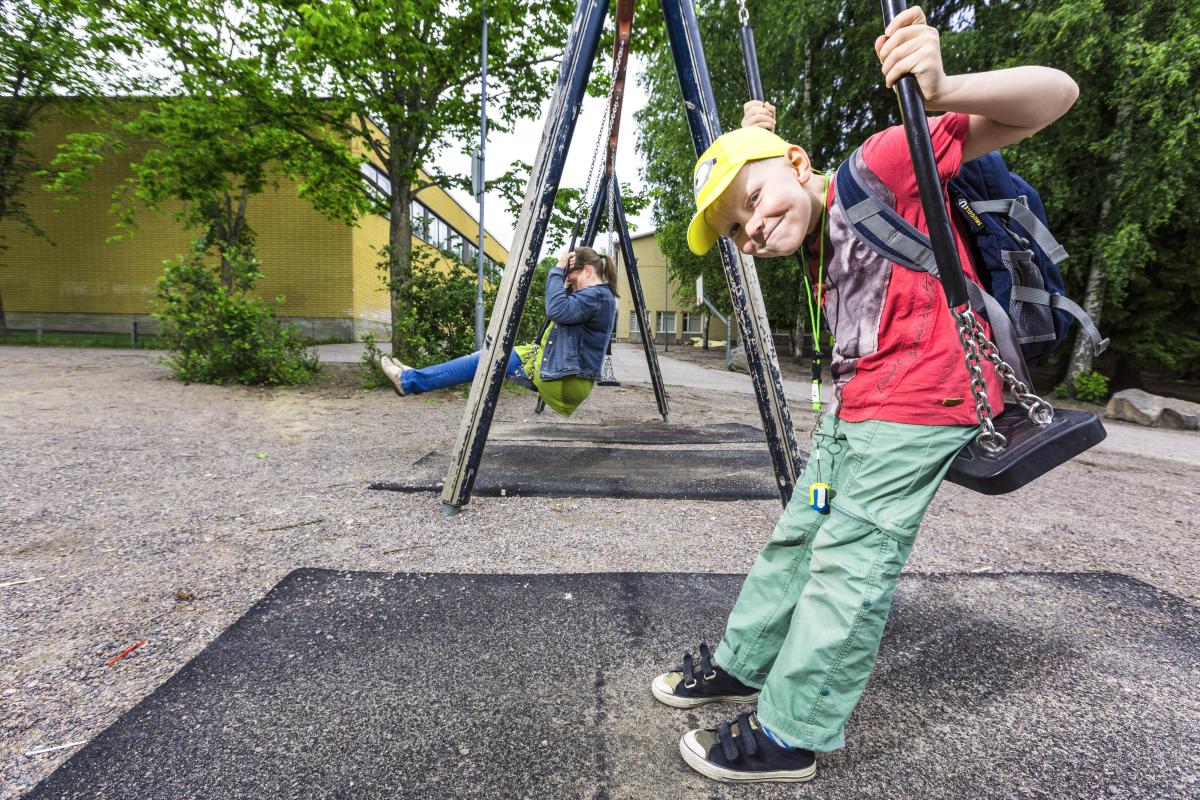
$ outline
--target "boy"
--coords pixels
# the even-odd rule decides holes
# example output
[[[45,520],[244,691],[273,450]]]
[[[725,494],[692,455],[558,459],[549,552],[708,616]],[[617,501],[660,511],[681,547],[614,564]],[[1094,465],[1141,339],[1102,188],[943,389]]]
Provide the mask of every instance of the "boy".
[[[698,209],[688,231],[689,248],[701,255],[725,235],[744,253],[761,258],[790,256],[803,246],[810,255],[826,254],[825,308],[836,343],[831,367],[836,400],[814,435],[813,450],[791,501],[748,575],[715,654],[702,644],[698,660],[687,654],[682,667],[657,677],[651,689],[657,699],[674,707],[689,708],[716,701],[757,702],[757,711],[712,730],[692,730],[683,736],[679,750],[689,765],[711,778],[729,781],[805,781],[815,775],[815,754],[843,746],[843,727],[862,694],[877,655],[895,584],[914,542],[921,519],[954,456],[978,431],[968,376],[953,320],[937,278],[892,264],[851,239],[854,233],[835,195],[832,176],[815,173],[804,150],[773,135],[774,108],[754,101],[746,104],[745,127],[722,136],[699,158],[694,176]],[[954,177],[962,163],[1030,136],[1069,110],[1079,91],[1070,77],[1050,68],[1024,67],[971,75],[946,76],[942,68],[939,38],[918,6],[898,14],[875,45],[889,89],[902,74],[915,74],[929,109],[947,113],[929,122],[942,183]],[[862,172],[908,221],[927,233],[903,128],[894,127],[870,137],[862,149]],[[830,508],[822,514],[808,506],[808,486],[818,482],[830,485]],[[985,364],[991,405],[1002,408],[1002,384]],[[979,283],[959,231],[954,232],[966,278]]]

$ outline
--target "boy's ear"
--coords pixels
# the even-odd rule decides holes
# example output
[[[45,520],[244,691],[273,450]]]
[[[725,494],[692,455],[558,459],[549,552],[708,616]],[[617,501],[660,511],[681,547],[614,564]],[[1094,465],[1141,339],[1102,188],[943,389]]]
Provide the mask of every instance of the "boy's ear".
[[[796,176],[798,181],[802,184],[806,184],[812,175],[812,169],[811,162],[807,153],[803,148],[797,145],[790,145],[784,157],[788,163],[789,167]]]

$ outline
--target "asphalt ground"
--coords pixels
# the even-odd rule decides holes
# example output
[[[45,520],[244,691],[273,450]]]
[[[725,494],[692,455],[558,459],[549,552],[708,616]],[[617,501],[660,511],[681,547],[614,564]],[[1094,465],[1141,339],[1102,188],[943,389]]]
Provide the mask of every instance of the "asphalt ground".
[[[901,579],[873,679],[847,729],[847,749],[821,757],[813,784],[746,787],[715,784],[691,771],[677,755],[677,738],[689,727],[715,724],[741,709],[723,704],[684,713],[653,701],[648,682],[704,638],[714,645],[743,578],[728,574],[628,573],[485,575],[361,572],[305,569],[294,571],[179,671],[38,785],[27,798],[454,798],[908,798],[1177,798],[1198,796],[1195,755],[1200,751],[1200,631],[1197,607],[1139,581],[1109,573],[906,574]]]
[[[582,495],[618,498],[706,500],[770,499],[779,496],[771,478],[773,470],[762,430],[744,423],[714,423],[697,426],[649,422],[632,424],[547,424],[526,420],[520,424],[502,425],[491,431],[472,492],[475,496],[537,496],[570,497]],[[441,492],[450,459],[444,450],[431,451],[403,470],[401,479],[374,481],[371,489],[406,492]],[[756,444],[755,449],[732,449],[722,445]],[[633,448],[610,445],[639,445]],[[687,446],[704,445],[704,450]]]
[[[534,443],[505,444],[493,443],[484,449],[472,495],[481,497],[520,496],[576,497],[587,496],[628,499],[735,500],[778,498],[771,459],[765,448],[743,449],[615,447],[581,446],[547,446]],[[450,459],[445,451],[432,451],[404,470],[400,480],[372,482],[371,489],[407,492],[441,492]]]

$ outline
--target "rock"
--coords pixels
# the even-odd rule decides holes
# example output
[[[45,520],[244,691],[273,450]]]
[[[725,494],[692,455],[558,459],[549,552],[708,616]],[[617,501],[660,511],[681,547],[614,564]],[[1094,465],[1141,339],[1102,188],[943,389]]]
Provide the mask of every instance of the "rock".
[[[1110,400],[1106,408],[1105,414],[1108,418],[1128,421],[1147,426],[1191,430],[1200,430],[1200,404],[1166,397],[1157,396],[1139,389],[1127,389],[1115,394]]]
[[[1184,401],[1167,399],[1172,403],[1164,407],[1159,419],[1159,427],[1183,430],[1200,430],[1200,404],[1190,403]]]
[[[740,372],[744,374],[749,374],[748,362],[744,346],[740,346],[731,349],[731,360],[728,369],[731,371]]]

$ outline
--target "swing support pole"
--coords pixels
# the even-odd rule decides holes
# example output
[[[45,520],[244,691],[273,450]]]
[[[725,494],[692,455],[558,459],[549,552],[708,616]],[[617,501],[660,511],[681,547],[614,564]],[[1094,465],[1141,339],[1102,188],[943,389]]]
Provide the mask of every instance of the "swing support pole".
[[[652,333],[647,324],[648,315],[637,263],[628,228],[623,200],[619,189],[620,185],[614,170],[611,179],[616,182],[615,205],[615,221],[618,238],[626,271],[632,303],[639,320],[639,333],[643,346],[659,412],[664,422],[670,422],[667,397]]]
[[[557,82],[545,119],[545,125],[485,340],[484,347],[457,436],[442,494],[443,514],[454,515],[469,501],[544,238],[606,16],[609,0],[580,0],[568,36]],[[799,455],[753,258],[738,255],[727,238],[720,241],[720,253],[747,358],[782,501],[785,505],[791,497],[798,470]],[[693,141],[699,154],[720,134],[713,93],[701,44],[692,0],[663,0],[662,7]],[[634,263],[622,206],[620,210],[627,267]],[[632,10],[632,0],[620,0],[623,9]],[[645,337],[649,326],[641,325]]]
[[[800,466],[799,452],[782,383],[782,379],[753,258],[737,252],[729,239],[722,237],[717,241],[733,307],[741,334],[781,498],[784,505],[790,500]],[[663,0],[662,7],[690,130],[698,157],[721,133],[716,111],[716,106],[692,0]]]
[[[568,36],[557,82],[546,116],[546,123],[531,172],[529,184],[487,332],[480,364],[473,380],[442,493],[444,515],[455,515],[470,498],[512,350],[551,214],[608,9],[608,0],[580,0]]]

